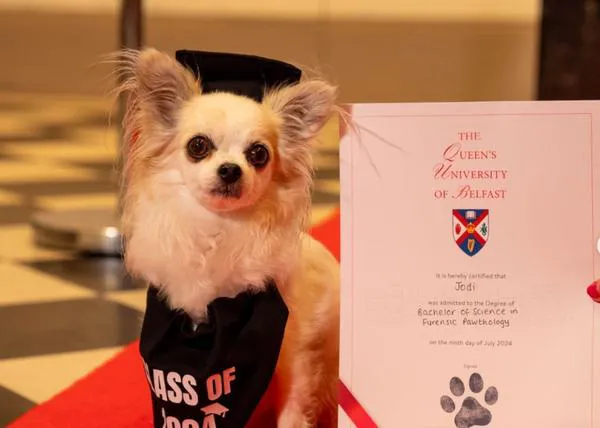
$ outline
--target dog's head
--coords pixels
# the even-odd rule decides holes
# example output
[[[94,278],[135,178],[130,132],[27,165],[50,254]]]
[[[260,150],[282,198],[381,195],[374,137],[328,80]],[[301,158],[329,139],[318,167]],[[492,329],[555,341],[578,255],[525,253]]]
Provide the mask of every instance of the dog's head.
[[[129,75],[123,87],[128,96],[124,125],[126,150],[124,176],[126,188],[166,182],[179,183],[187,196],[204,208],[216,214],[244,212],[258,206],[260,201],[274,197],[276,189],[305,192],[311,181],[311,143],[332,114],[336,90],[330,85],[320,80],[311,80],[269,91],[260,103],[248,98],[228,93],[202,93],[201,76],[199,80],[170,56],[152,49],[147,49],[129,54],[126,69]],[[159,180],[147,180],[161,176]]]

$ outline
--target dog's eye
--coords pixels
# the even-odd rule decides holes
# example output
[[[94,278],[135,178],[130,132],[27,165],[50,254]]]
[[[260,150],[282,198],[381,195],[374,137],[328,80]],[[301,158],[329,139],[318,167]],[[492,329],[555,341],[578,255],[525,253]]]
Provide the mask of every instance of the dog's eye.
[[[249,163],[256,168],[262,168],[269,162],[270,154],[266,146],[260,143],[253,143],[246,151],[246,157]]]
[[[187,144],[186,149],[188,156],[192,159],[198,161],[203,159],[210,154],[214,147],[212,141],[206,136],[202,135],[198,135],[189,140]]]

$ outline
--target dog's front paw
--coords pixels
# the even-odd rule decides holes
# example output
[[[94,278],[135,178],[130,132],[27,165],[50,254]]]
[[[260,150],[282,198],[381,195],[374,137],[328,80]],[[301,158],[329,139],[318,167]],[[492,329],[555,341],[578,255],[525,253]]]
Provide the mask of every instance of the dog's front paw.
[[[315,425],[311,424],[305,417],[304,419],[290,420],[288,419],[284,420],[280,420],[277,425],[277,428],[315,428]]]
[[[307,417],[299,409],[288,406],[284,410],[279,416],[277,424],[277,428],[313,428],[316,426],[311,423]]]

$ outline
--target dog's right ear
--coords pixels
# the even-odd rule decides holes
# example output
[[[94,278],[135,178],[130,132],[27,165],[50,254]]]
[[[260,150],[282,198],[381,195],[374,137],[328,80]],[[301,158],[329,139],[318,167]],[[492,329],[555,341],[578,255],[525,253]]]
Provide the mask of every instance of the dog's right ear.
[[[192,73],[170,56],[151,48],[147,48],[140,51],[126,51],[122,53],[122,66],[119,72],[125,77],[119,92],[127,94],[126,109],[123,126],[126,134],[134,135],[147,132],[151,134],[158,131],[161,135],[174,129],[178,112],[184,102],[200,92],[200,85]]]

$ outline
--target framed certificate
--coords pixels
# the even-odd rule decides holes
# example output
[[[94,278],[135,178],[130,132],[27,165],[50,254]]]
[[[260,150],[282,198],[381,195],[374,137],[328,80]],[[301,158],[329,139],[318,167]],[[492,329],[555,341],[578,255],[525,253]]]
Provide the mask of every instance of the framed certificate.
[[[340,427],[361,426],[360,414],[377,426],[387,428],[465,428],[483,426],[494,428],[600,428],[600,307],[586,296],[586,286],[600,275],[600,256],[597,245],[600,217],[600,102],[497,102],[487,103],[398,104],[364,104],[352,106],[353,128],[341,140],[341,261],[342,267],[340,379],[361,412],[340,411]]]

